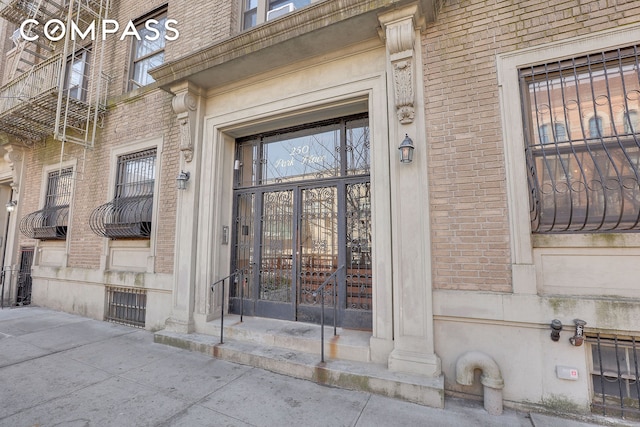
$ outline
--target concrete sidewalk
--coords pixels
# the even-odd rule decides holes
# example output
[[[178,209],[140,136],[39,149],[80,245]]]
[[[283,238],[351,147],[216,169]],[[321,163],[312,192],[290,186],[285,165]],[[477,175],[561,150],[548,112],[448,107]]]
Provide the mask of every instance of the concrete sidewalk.
[[[431,408],[366,393],[326,387],[259,369],[218,360],[205,355],[154,343],[151,332],[35,307],[0,310],[0,426],[20,427],[40,426],[326,426],[527,426],[574,427],[596,425],[538,414],[529,414],[506,410],[502,416],[490,416],[479,403],[447,398],[445,410]]]

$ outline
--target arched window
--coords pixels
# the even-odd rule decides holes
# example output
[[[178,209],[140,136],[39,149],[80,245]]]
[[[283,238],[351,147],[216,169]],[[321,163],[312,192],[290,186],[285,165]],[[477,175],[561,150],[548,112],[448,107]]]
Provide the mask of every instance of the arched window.
[[[640,122],[639,115],[637,110],[630,110],[624,114],[624,130],[625,134],[628,134],[640,132]]]
[[[554,133],[556,142],[564,142],[568,141],[567,129],[564,123],[555,123],[554,126]]]
[[[539,139],[541,144],[547,144],[551,142],[550,129],[550,125],[546,124],[539,127]]]
[[[589,133],[589,138],[599,138],[603,136],[603,122],[602,118],[598,116],[593,116],[595,117],[590,118],[588,123]]]

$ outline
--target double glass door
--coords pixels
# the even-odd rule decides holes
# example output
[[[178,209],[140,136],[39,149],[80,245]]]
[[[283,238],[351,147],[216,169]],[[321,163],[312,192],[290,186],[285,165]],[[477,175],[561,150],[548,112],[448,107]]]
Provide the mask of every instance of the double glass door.
[[[277,143],[288,142],[286,149],[271,145],[262,138],[257,143],[239,144],[239,152],[251,155],[252,172],[264,178],[257,185],[235,188],[234,267],[245,271],[244,279],[231,288],[232,311],[238,311],[243,303],[245,314],[291,320],[320,322],[320,305],[324,299],[326,321],[331,322],[334,315],[333,307],[335,301],[337,322],[344,327],[371,329],[372,290],[370,182],[367,167],[349,175],[347,167],[341,167],[344,153],[358,150],[352,146],[356,136],[361,144],[369,142],[366,121],[360,120],[349,136],[349,120],[341,120],[329,125],[332,135],[323,134],[324,128],[307,130],[291,144],[291,135],[278,135]],[[317,164],[322,159],[326,165],[316,165],[315,174],[301,174],[299,169],[289,174],[283,173],[285,161],[292,168],[303,166],[305,155]],[[254,169],[276,164],[281,175],[269,180],[269,173]],[[336,280],[331,280],[321,293],[317,289],[337,270]],[[368,166],[368,145],[366,157],[352,163]],[[326,161],[330,152],[340,159]],[[247,178],[240,171],[239,182]],[[283,151],[291,156],[283,159]],[[253,161],[256,157],[267,160]],[[245,156],[241,163],[247,164]]]

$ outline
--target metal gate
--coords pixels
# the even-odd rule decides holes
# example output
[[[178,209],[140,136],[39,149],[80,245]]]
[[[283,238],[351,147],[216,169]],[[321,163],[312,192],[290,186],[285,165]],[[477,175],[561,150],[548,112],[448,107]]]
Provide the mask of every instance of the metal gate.
[[[16,305],[27,305],[31,303],[32,285],[31,270],[34,252],[34,247],[22,247],[21,252],[20,267],[18,273],[18,275]]]

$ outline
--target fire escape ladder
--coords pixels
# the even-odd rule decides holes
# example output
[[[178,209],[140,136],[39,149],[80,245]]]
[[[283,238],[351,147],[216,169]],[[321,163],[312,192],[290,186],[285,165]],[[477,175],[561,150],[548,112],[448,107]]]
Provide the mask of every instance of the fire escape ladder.
[[[95,32],[92,42],[83,41],[79,37],[71,38],[69,30],[65,39],[63,55],[67,60],[64,68],[60,70],[60,75],[54,131],[54,138],[61,142],[60,164],[75,159],[76,168],[74,178],[80,180],[84,178],[87,150],[94,148],[97,130],[101,126],[106,107],[106,102],[108,78],[103,71],[104,51],[104,43],[99,33],[103,19],[107,18],[110,0],[70,0],[66,24],[68,28],[72,22],[83,31],[94,24]],[[72,147],[82,146],[81,153]]]

